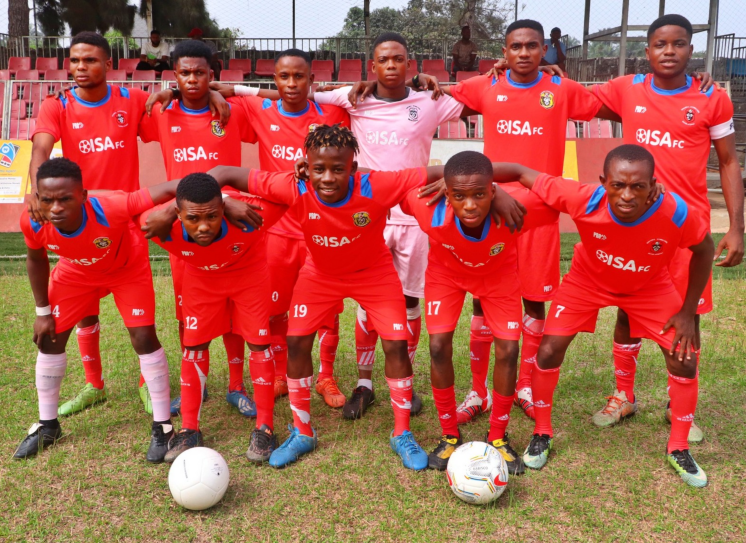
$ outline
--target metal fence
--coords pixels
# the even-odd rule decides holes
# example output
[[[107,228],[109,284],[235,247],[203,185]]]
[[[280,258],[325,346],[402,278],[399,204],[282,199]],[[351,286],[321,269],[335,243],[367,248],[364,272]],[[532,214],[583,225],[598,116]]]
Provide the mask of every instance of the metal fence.
[[[713,74],[716,79],[729,81],[732,93],[739,96],[746,96],[746,37],[738,37],[734,34],[728,34],[716,37],[714,44],[715,49],[714,53]]]

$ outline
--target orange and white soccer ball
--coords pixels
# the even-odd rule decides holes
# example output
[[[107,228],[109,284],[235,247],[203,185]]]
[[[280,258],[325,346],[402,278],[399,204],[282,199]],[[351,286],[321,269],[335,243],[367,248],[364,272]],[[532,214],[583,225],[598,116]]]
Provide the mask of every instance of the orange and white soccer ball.
[[[497,449],[486,443],[476,441],[463,444],[454,451],[448,462],[446,472],[449,485],[455,495],[465,502],[473,504],[487,504],[499,498],[506,489],[509,475],[507,463]]]
[[[222,499],[228,487],[230,474],[227,464],[222,456],[218,452],[206,447],[196,447],[185,451],[176,458],[170,469],[168,478],[169,488],[175,501],[184,508],[191,510],[203,510],[212,507]]]

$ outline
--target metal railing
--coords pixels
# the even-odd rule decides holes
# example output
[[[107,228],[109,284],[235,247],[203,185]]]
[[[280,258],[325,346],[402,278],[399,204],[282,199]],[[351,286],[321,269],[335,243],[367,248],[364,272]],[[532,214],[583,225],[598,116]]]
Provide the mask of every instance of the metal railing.
[[[715,37],[714,45],[713,68],[713,77],[718,80],[725,80],[730,81],[731,91],[734,95],[738,95],[742,96],[746,95],[746,37],[736,37],[734,33]]]

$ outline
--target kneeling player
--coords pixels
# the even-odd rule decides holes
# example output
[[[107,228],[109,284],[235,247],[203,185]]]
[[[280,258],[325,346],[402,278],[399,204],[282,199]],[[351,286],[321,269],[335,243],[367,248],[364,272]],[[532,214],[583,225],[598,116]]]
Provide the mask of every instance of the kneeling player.
[[[220,186],[213,177],[204,173],[193,173],[181,179],[176,192],[176,209],[178,216],[165,240],[153,238],[156,243],[185,263],[182,296],[184,323],[184,349],[181,370],[181,406],[182,428],[174,438],[165,457],[166,462],[173,462],[179,454],[190,448],[202,446],[203,438],[199,423],[203,392],[209,371],[209,346],[212,339],[231,332],[244,338],[250,350],[249,365],[257,408],[256,427],[252,432],[246,456],[251,461],[259,463],[268,460],[277,443],[273,428],[274,390],[274,358],[268,342],[270,300],[264,231],[257,231],[247,225],[243,230],[232,225],[224,217],[224,205]],[[287,208],[264,201],[266,227],[276,222]],[[139,221],[145,226],[148,217],[144,214]]]
[[[453,156],[444,167],[446,197],[435,206],[429,206],[412,191],[401,204],[403,212],[414,215],[431,242],[425,281],[426,323],[430,337],[431,377],[433,395],[443,433],[440,443],[429,456],[429,468],[444,470],[452,453],[462,443],[457,421],[453,360],[453,334],[458,322],[467,291],[479,298],[494,335],[495,353],[495,370],[493,376],[493,404],[487,441],[499,451],[507,462],[510,473],[514,475],[523,473],[524,469],[520,456],[510,446],[506,430],[515,391],[521,317],[520,283],[518,278],[516,240],[520,232],[510,230],[504,225],[494,224],[490,214],[491,206],[498,208],[501,201],[513,204],[512,198],[498,197],[492,180],[505,178],[501,175],[504,169],[512,170],[511,165],[493,164],[481,153],[466,150]],[[558,213],[521,187],[514,190],[530,207],[522,230],[556,222]]]
[[[698,389],[695,320],[698,301],[708,281],[714,253],[713,241],[708,232],[709,225],[675,193],[667,193],[650,205],[648,198],[655,185],[653,156],[641,146],[627,144],[616,148],[607,155],[600,187],[593,187],[520,168],[520,182],[552,207],[571,216],[578,227],[582,242],[576,246],[571,270],[565,277],[551,307],[532,380],[536,419],[534,435],[522,458],[529,468],[539,469],[545,465],[552,443],[551,406],[565,352],[578,332],[593,332],[599,308],[615,306],[628,313],[632,334],[656,341],[661,347],[669,374],[668,387],[673,417],[667,452],[668,460],[687,484],[697,487],[706,486],[707,476],[690,455],[687,438],[696,408]],[[688,248],[692,254],[687,291],[683,303],[667,268],[679,248]]]
[[[167,360],[154,328],[155,301],[146,245],[134,238],[129,226],[134,216],[174,197],[177,183],[166,183],[131,193],[112,192],[89,198],[78,165],[66,158],[56,158],[43,163],[37,173],[37,199],[40,210],[48,221],[43,224],[35,223],[24,210],[20,223],[27,248],[27,269],[36,306],[37,317],[34,326],[34,341],[39,349],[36,367],[36,385],[39,398],[39,422],[33,425],[15,453],[15,458],[26,458],[53,444],[62,434],[57,418],[60,389],[67,365],[66,345],[75,324],[83,317],[97,314],[99,299],[111,293],[130,335],[131,342],[140,359],[140,367],[151,396],[154,419],[150,446],[146,456],[147,462],[162,462],[173,433],[169,410],[169,381]],[[59,264],[50,272],[47,249],[61,256]]]

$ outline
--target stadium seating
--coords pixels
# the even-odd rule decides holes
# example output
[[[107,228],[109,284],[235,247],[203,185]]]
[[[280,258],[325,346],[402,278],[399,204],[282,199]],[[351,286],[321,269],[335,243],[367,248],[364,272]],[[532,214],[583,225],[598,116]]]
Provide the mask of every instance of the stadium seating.
[[[130,86],[134,88],[139,88],[146,92],[152,92],[152,83],[156,78],[156,74],[154,70],[135,70],[132,76],[132,82],[133,82]],[[134,83],[136,82],[143,82],[141,83]]]
[[[591,121],[583,123],[583,134],[584,138],[609,138],[613,137],[611,121],[599,119],[594,117]]]
[[[11,115],[11,119],[23,119],[27,118],[28,102],[25,100],[12,100],[10,113]]]
[[[431,75],[436,71],[446,71],[446,68],[444,59],[424,59],[422,62],[422,72]]]
[[[68,72],[65,70],[53,69],[49,69],[44,72],[44,79],[52,81],[66,81],[68,78]]]
[[[312,72],[316,81],[321,82],[328,82],[333,81],[333,72],[328,70],[317,70]]]
[[[366,71],[369,72],[373,71],[373,61],[374,60],[370,59],[366,62]]]
[[[70,61],[69,57],[63,59],[63,69],[67,70],[69,74],[70,72]]]
[[[162,73],[162,81],[176,81],[176,77],[174,71],[172,70],[164,70]]]
[[[127,74],[125,70],[110,70],[107,74],[107,81],[116,81],[118,82],[127,80]]]
[[[457,71],[456,81],[459,82],[479,75],[479,72],[475,71],[459,71],[458,73]]]
[[[122,58],[119,59],[117,69],[124,70],[127,74],[129,76],[133,75],[136,70],[136,67],[139,62],[139,59],[126,59]],[[155,80],[155,77],[151,78]]]
[[[344,82],[356,82],[361,80],[361,74],[360,70],[341,70],[338,74],[337,81]]]
[[[56,57],[38,57],[36,60],[35,67],[39,72],[43,73],[49,70],[58,70],[58,61]]]
[[[15,139],[26,140],[30,139],[34,131],[36,123],[36,119],[11,119],[10,128],[10,139]]]
[[[15,76],[19,70],[31,70],[31,61],[30,57],[10,57],[8,65],[8,68],[11,74]]]
[[[254,74],[260,77],[272,77],[275,72],[273,59],[257,59],[255,67]]]
[[[11,80],[10,70],[0,70],[0,80]]]
[[[347,71],[358,71],[358,79],[362,71],[362,59],[341,59],[339,69],[340,72]]]
[[[312,60],[311,69],[312,73],[325,72],[327,71],[333,74],[335,69],[334,65],[334,61],[330,60]]]
[[[577,127],[575,122],[571,120],[568,120],[566,131],[566,137],[569,138],[577,138]]]
[[[468,137],[465,123],[460,120],[456,121],[449,121],[438,126],[438,139],[464,139]]]
[[[230,69],[226,70],[222,70],[220,74],[220,81],[241,82],[243,81],[243,77],[244,75],[242,70],[238,69]]]
[[[432,76],[438,79],[439,82],[446,82],[450,81],[450,74],[445,70],[432,70],[428,72],[422,72],[428,75]]]
[[[367,73],[366,80],[368,81],[372,81],[377,79],[376,73],[370,70]]]
[[[243,75],[242,79],[251,74],[251,67],[252,69],[251,59],[230,59],[229,64],[229,68],[232,70],[241,70]]]
[[[479,74],[484,74],[490,71],[494,66],[496,59],[483,59],[479,61],[478,70]]]
[[[27,100],[36,100],[40,99],[41,93],[41,87],[39,84],[26,83],[17,85],[19,95],[12,97]],[[40,81],[38,70],[18,70],[16,74],[16,80]]]

